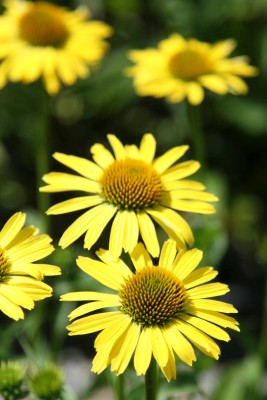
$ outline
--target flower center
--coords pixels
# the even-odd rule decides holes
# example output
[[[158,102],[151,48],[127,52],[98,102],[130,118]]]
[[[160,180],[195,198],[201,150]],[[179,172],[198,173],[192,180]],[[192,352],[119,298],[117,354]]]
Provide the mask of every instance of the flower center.
[[[197,78],[202,75],[211,72],[212,68],[211,61],[206,53],[194,50],[184,50],[174,55],[171,59],[169,65],[171,70],[176,77],[187,80],[193,79]]]
[[[31,5],[30,9],[22,16],[19,22],[20,35],[22,39],[35,46],[48,46],[59,47],[64,43],[68,35],[68,31],[63,18],[64,11],[59,7],[55,5],[43,2],[38,2]]]
[[[109,202],[115,205],[120,209],[140,210],[158,203],[162,193],[162,184],[159,174],[148,164],[143,161],[134,159],[128,159],[124,160],[118,160],[112,163],[105,171],[101,179],[102,189],[102,196]]]
[[[0,282],[4,281],[5,277],[6,279],[6,275],[8,268],[8,263],[3,251],[0,246]]]
[[[143,327],[147,327],[155,325],[162,326],[166,324],[182,312],[186,303],[186,291],[182,283],[171,272],[161,268],[153,266],[154,267],[147,267],[136,273],[130,280],[125,283],[119,292],[121,303],[121,310],[130,316],[134,322],[138,323]]]

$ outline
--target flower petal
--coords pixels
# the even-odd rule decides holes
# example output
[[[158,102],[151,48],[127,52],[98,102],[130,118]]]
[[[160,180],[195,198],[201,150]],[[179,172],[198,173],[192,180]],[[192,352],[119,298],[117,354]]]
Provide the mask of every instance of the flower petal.
[[[145,328],[141,331],[139,339],[135,352],[134,361],[134,365],[137,375],[145,375],[150,363],[152,355],[152,346],[150,338],[150,333],[148,328]]]
[[[139,271],[144,268],[153,266],[153,263],[150,256],[148,252],[142,243],[138,243],[133,250],[130,255],[131,257],[131,259],[135,267],[136,271]]]
[[[164,335],[166,341],[173,349],[180,359],[186,363],[191,366],[193,361],[196,361],[196,357],[193,349],[190,343],[184,337],[175,326],[171,326],[171,327],[164,329],[162,329],[163,337]]]
[[[2,229],[0,233],[0,244],[2,248],[4,248],[12,241],[22,228],[25,222],[26,217],[26,213],[17,212],[6,222]]]
[[[138,212],[137,214],[137,218],[139,226],[140,234],[144,242],[146,247],[150,254],[154,257],[158,257],[160,251],[159,244],[154,224],[151,219],[147,214],[146,212]]]
[[[176,245],[175,241],[170,239],[166,241],[165,241],[162,247],[158,265],[160,268],[169,269],[170,269],[170,265],[171,267],[173,263],[177,252]]]
[[[161,156],[155,159],[153,163],[153,168],[160,174],[164,172],[173,164],[183,156],[188,149],[189,148],[188,144],[183,146],[178,146],[171,149]]]
[[[197,249],[193,249],[188,251],[184,254],[182,256],[177,263],[178,264],[174,264],[173,271],[181,281],[185,278],[197,267],[203,256],[203,252]]]
[[[119,139],[114,135],[112,134],[108,134],[107,137],[112,148],[115,156],[116,161],[117,160],[126,158],[125,157],[125,149],[123,145]]]
[[[101,204],[104,200],[98,195],[92,195],[88,196],[81,196],[74,198],[58,203],[55,205],[49,208],[47,212],[48,215],[55,215],[67,213],[80,210]]]
[[[140,145],[140,152],[142,160],[148,163],[151,163],[153,160],[155,155],[156,147],[156,143],[155,139],[153,135],[149,133],[143,135]]]
[[[54,158],[61,163],[77,172],[84,177],[93,180],[97,181],[100,177],[103,172],[102,168],[101,168],[90,160],[84,158],[71,155],[67,155],[62,153],[57,152],[53,154]]]
[[[118,354],[112,359],[111,364],[111,371],[115,371],[117,375],[118,375],[124,372],[128,365],[136,347],[140,333],[140,326],[134,323],[129,325],[128,330],[124,334],[118,350]]]
[[[115,269],[114,266],[110,266],[103,263],[99,261],[88,258],[87,257],[79,256],[77,260],[77,265],[86,273],[91,276],[95,279],[102,283],[102,284],[115,290],[119,290],[121,286],[124,282],[124,279],[119,269]]]

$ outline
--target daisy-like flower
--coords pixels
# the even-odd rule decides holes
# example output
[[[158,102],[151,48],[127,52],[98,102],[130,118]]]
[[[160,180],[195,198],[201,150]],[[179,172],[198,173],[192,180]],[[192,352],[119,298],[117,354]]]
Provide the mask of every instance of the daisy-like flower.
[[[79,78],[84,78],[88,76],[91,68],[98,64],[107,50],[107,43],[103,40],[111,35],[112,30],[108,25],[100,21],[87,20],[90,15],[87,9],[83,8],[72,11],[48,2],[39,1],[35,2],[20,0],[4,0],[5,12],[0,18],[0,58],[2,62],[0,68],[0,87],[4,86],[9,81],[16,82],[20,81],[27,84],[42,78],[48,93],[54,95],[59,91],[61,84],[72,85]]]
[[[129,59],[136,64],[125,72],[134,79],[134,86],[138,95],[143,96],[152,96],[158,98],[165,97],[170,103],[177,103],[183,101],[186,97],[192,105],[198,105],[204,100],[204,88],[214,92],[220,95],[224,95],[229,92],[238,95],[243,95],[247,93],[248,89],[247,85],[241,77],[252,77],[258,74],[257,68],[248,65],[248,58],[244,56],[229,58],[228,56],[236,46],[235,41],[230,39],[211,44],[193,39],[187,40],[180,35],[176,34],[172,35],[158,44],[158,48],[150,48],[142,50],[133,50],[129,52]]]
[[[23,227],[26,218],[26,214],[19,212],[13,215],[6,223],[0,232],[0,310],[12,319],[16,320],[24,318],[23,308],[30,310],[34,308],[34,302],[51,296],[52,292],[52,288],[41,281],[45,276],[61,275],[60,268],[55,265],[35,263],[35,261],[39,260],[49,255],[54,251],[54,247],[50,244],[51,239],[47,234],[38,235],[38,230],[32,226]]]
[[[229,291],[228,286],[220,283],[208,283],[218,274],[213,268],[208,266],[197,268],[202,258],[202,251],[194,249],[188,251],[182,250],[177,253],[175,241],[170,239],[164,243],[159,260],[158,267],[154,265],[149,254],[140,242],[130,255],[135,270],[134,274],[121,259],[114,263],[109,252],[101,249],[96,253],[102,261],[98,261],[85,257],[78,257],[77,264],[82,270],[117,293],[81,292],[69,293],[61,296],[62,301],[87,301],[69,314],[69,319],[74,321],[67,327],[71,335],[79,335],[102,331],[95,340],[96,355],[92,365],[92,371],[99,374],[110,364],[111,370],[117,374],[123,373],[134,355],[134,365],[137,375],[145,374],[153,356],[168,380],[175,379],[176,373],[175,354],[184,362],[191,366],[196,359],[192,344],[206,355],[218,359],[221,351],[213,338],[229,342],[230,338],[224,328],[229,328],[239,331],[236,320],[225,314],[238,312],[233,306],[227,303],[212,298],[223,295]],[[85,314],[110,307],[112,310],[84,316]]]
[[[57,204],[48,209],[48,214],[60,214],[90,208],[72,224],[64,233],[58,244],[65,248],[86,232],[84,246],[89,249],[97,240],[108,223],[113,219],[109,242],[109,249],[115,258],[119,257],[123,249],[127,252],[132,251],[137,243],[140,234],[149,252],[156,258],[159,254],[159,244],[153,220],[162,227],[168,236],[176,240],[178,244],[183,245],[185,241],[191,245],[193,241],[193,234],[187,222],[176,210],[207,214],[216,212],[214,206],[208,203],[217,200],[215,196],[204,191],[205,187],[199,182],[182,179],[191,175],[199,169],[200,165],[198,161],[188,161],[172,166],[175,162],[181,158],[188,149],[187,145],[174,147],[163,155],[155,159],[156,142],[152,134],[145,134],[141,141],[140,148],[134,145],[123,146],[116,136],[111,134],[107,136],[115,156],[101,144],[96,144],[90,149],[95,163],[84,158],[58,153],[53,154],[55,159],[80,174],[82,176],[59,172],[51,172],[42,178],[48,185],[39,189],[44,192],[56,192],[76,190],[90,193],[85,196],[77,197]]]

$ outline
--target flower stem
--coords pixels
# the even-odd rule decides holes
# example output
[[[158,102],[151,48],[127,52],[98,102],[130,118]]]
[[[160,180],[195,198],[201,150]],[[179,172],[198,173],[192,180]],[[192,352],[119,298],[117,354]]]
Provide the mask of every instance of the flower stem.
[[[259,341],[259,352],[264,362],[266,366],[267,364],[267,348],[266,344],[267,330],[267,269],[264,271],[265,275],[265,285],[264,292],[263,307],[262,326]]]
[[[200,118],[199,107],[194,106],[187,102],[187,113],[190,133],[192,141],[192,145],[195,159],[200,162],[202,166],[205,166],[206,161],[205,158],[205,144],[201,122]]]
[[[154,357],[152,357],[149,368],[148,369],[145,376],[146,396],[146,400],[156,400],[157,392],[157,366]]]
[[[42,220],[42,227],[45,232],[49,234],[49,221],[45,214],[45,213],[49,207],[50,202],[49,195],[39,192],[39,188],[42,182],[42,176],[48,172],[50,163],[49,161],[50,141],[51,136],[50,133],[50,120],[51,116],[50,111],[50,97],[41,86],[39,102],[40,100],[40,109],[37,129],[36,136],[36,147],[35,151],[36,157],[36,175],[37,197],[37,208],[41,216]]]
[[[125,375],[121,374],[116,377],[115,385],[116,395],[116,400],[124,400],[124,376]]]

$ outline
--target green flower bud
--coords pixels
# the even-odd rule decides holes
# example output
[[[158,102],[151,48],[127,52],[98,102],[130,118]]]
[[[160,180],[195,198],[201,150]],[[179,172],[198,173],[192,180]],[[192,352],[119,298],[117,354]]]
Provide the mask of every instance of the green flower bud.
[[[33,373],[29,380],[29,387],[31,391],[38,399],[45,400],[56,400],[61,399],[63,387],[63,373],[61,369],[56,365],[51,363],[47,363],[44,367],[37,370]]]
[[[20,362],[16,361],[2,361],[0,364],[0,394],[4,399],[9,400],[16,400],[24,398],[26,396],[27,392],[24,387],[24,380],[26,369],[25,365]]]

